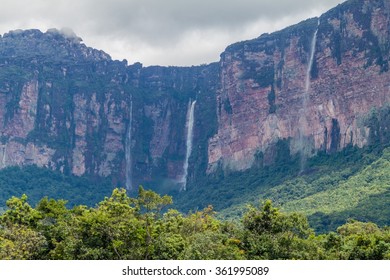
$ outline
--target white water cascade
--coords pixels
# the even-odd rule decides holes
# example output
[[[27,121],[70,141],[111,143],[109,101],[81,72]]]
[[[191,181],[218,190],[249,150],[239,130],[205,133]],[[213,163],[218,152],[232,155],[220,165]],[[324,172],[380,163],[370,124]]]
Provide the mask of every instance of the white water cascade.
[[[318,21],[317,29],[315,30],[311,43],[310,56],[306,74],[305,87],[305,96],[304,96],[307,100],[310,87],[310,78],[313,64],[316,46],[317,39],[318,27],[320,23],[320,21]]]
[[[309,152],[310,145],[305,138],[305,130],[307,130],[308,125],[307,112],[307,107],[309,99],[309,95],[311,82],[311,73],[313,65],[316,47],[317,39],[318,28],[320,24],[320,20],[318,20],[318,24],[311,41],[310,54],[309,61],[307,66],[305,84],[305,89],[303,94],[302,105],[302,111],[300,119],[299,132],[299,148],[301,155],[301,171],[303,171],[306,163],[306,157]]]
[[[180,182],[182,185],[181,190],[186,190],[187,179],[188,173],[189,159],[191,155],[192,151],[193,132],[194,120],[194,112],[195,108],[196,100],[192,101],[192,103],[190,99],[187,112],[186,125],[186,153],[185,160],[183,166],[183,174],[181,179]]]
[[[129,120],[125,142],[125,154],[126,168],[125,172],[126,180],[126,189],[128,190],[132,190],[132,159],[131,155],[132,135],[132,126],[133,108],[132,99],[130,99],[129,116]]]
[[[2,148],[2,158],[0,168],[4,168],[6,167],[6,163],[7,145],[2,145],[1,150]]]

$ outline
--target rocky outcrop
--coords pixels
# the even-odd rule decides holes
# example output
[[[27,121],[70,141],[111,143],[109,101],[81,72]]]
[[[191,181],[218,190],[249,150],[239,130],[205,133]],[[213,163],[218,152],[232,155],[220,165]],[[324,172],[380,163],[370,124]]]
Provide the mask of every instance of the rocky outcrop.
[[[32,79],[24,84],[21,90],[19,100],[16,105],[16,108],[12,111],[6,106],[13,101],[7,102],[2,102],[1,107],[2,116],[1,129],[2,143],[0,147],[0,166],[3,168],[7,166],[27,164],[35,164],[48,167],[52,162],[52,157],[55,151],[44,145],[39,145],[26,141],[29,134],[34,130],[37,113],[38,89],[38,83],[37,79]],[[7,97],[5,92],[1,99],[6,101]]]
[[[114,183],[123,186],[127,176],[131,174],[134,185],[142,184],[161,185],[163,181],[174,185],[182,176],[186,150],[185,127],[188,99],[200,99],[199,113],[203,110],[206,114],[198,114],[198,124],[206,123],[197,133],[198,145],[202,151],[191,165],[195,171],[195,166],[207,162],[207,138],[213,128],[215,116],[213,109],[215,105],[215,83],[217,72],[216,64],[197,67],[152,67],[144,68],[139,63],[128,66],[126,61],[112,61],[109,55],[85,46],[80,38],[67,32],[52,30],[43,33],[39,30],[11,31],[0,38],[0,132],[1,136],[0,157],[0,168],[15,165],[35,164],[79,176],[88,176],[92,178],[111,177]],[[126,139],[130,128],[131,139]],[[131,115],[130,110],[130,100],[133,105]]]
[[[80,38],[71,33],[52,29],[44,33],[38,30],[13,31],[0,36],[0,166],[35,164],[64,172],[93,178],[110,177],[115,184],[124,186],[126,181],[135,186],[142,184],[169,190],[183,178],[183,167],[186,157],[186,117],[190,100],[196,100],[194,118],[192,150],[188,162],[188,180],[194,181],[221,168],[225,170],[246,170],[261,158],[265,164],[273,162],[277,145],[281,141],[287,142],[291,155],[311,156],[319,151],[335,152],[349,145],[364,146],[386,134],[387,127],[378,121],[369,121],[375,110],[387,106],[390,98],[389,50],[390,4],[383,0],[368,1],[352,0],[338,6],[318,18],[311,19],[272,34],[265,34],[256,39],[229,46],[221,56],[220,62],[194,67],[144,67],[140,64],[128,65],[126,61],[113,61],[108,54],[85,46]]]
[[[310,148],[305,150],[309,155],[321,150],[332,152],[343,148],[350,144],[360,147],[367,144],[369,131],[363,120],[373,108],[380,108],[390,101],[390,75],[388,71],[389,47],[389,4],[385,1],[349,1],[324,14],[318,19],[312,19],[270,35],[266,34],[257,39],[232,45],[222,55],[221,64],[221,89],[217,92],[218,112],[218,133],[211,138],[209,144],[209,163],[208,172],[212,172],[219,166],[235,170],[243,170],[251,167],[258,153],[267,153],[276,142],[282,139],[289,140],[291,154],[300,152],[302,141]],[[308,72],[311,44],[318,28],[312,68]],[[305,81],[310,73],[310,87],[306,94]]]

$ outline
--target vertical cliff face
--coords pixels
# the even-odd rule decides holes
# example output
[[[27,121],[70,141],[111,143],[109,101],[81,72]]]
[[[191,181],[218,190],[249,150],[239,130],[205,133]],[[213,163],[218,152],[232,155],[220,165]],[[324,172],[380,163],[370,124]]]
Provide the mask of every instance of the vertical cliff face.
[[[305,153],[310,155],[320,150],[331,152],[342,149],[350,144],[360,146],[366,145],[370,131],[364,120],[372,109],[381,107],[389,102],[390,75],[388,71],[389,47],[389,4],[385,1],[348,1],[318,18],[309,20],[270,35],[263,35],[257,39],[232,45],[221,56],[221,87],[217,94],[218,122],[218,133],[210,139],[208,152],[209,156],[208,172],[212,172],[219,166],[235,170],[243,170],[249,168],[260,153],[272,160],[273,147],[279,140],[287,140],[292,154],[299,152],[304,140]],[[313,54],[311,54],[313,36],[317,36]],[[310,55],[314,55],[312,65],[309,70]],[[308,89],[306,82],[308,77],[310,84]]]
[[[0,39],[0,70],[1,130],[3,167],[13,165],[35,164],[77,175],[89,175],[108,176],[118,169],[122,147],[122,136],[124,131],[126,117],[127,95],[123,89],[125,85],[123,80],[126,75],[126,63],[112,62],[107,54],[87,47],[81,43],[81,39],[75,36],[67,36],[56,30],[50,30],[45,33],[35,30],[9,32]]]
[[[207,162],[207,136],[214,133],[215,121],[215,90],[214,82],[218,73],[216,64],[197,67],[155,67],[143,68],[141,64],[128,66],[126,62],[113,61],[106,53],[84,46],[78,37],[65,35],[56,29],[43,33],[38,30],[12,31],[0,38],[0,130],[1,136],[0,159],[1,169],[7,166],[33,164],[80,176],[85,175],[92,178],[107,177],[111,176],[116,184],[124,186],[127,178],[132,185],[147,184],[157,186],[178,184],[183,175],[183,166],[186,154],[186,123],[187,105],[190,100],[199,100],[196,112],[195,134],[197,149],[197,158],[189,161],[192,177],[195,172],[204,173]]]
[[[207,140],[215,131],[216,122],[215,107],[215,92],[216,88],[215,81],[218,74],[216,63],[206,66],[177,68],[179,67],[150,67],[141,69],[137,81],[136,87],[133,92],[135,108],[133,119],[132,160],[134,185],[140,184],[159,185],[163,187],[174,186],[178,188],[183,184],[182,179],[185,171],[187,135],[186,124],[189,100],[197,100],[197,105],[194,111],[193,145],[196,150],[189,159],[189,176],[204,175],[207,164]]]
[[[256,39],[230,45],[222,55],[219,63],[194,67],[143,67],[139,64],[128,66],[126,61],[114,61],[105,53],[85,46],[79,37],[53,29],[43,33],[38,30],[14,31],[0,37],[0,168],[13,165],[35,164],[71,174],[93,178],[110,177],[114,183],[131,188],[140,184],[159,187],[164,190],[179,189],[186,169],[189,182],[213,172],[217,169],[246,170],[261,158],[266,163],[272,163],[279,141],[287,143],[291,154],[312,155],[319,151],[334,152],[350,145],[363,146],[389,128],[378,120],[374,129],[367,121],[374,110],[388,105],[390,97],[389,51],[390,33],[390,4],[383,0],[368,1],[353,0],[340,5],[318,18],[308,20],[272,34],[265,34]],[[194,100],[192,150],[188,159],[186,120],[190,102]]]

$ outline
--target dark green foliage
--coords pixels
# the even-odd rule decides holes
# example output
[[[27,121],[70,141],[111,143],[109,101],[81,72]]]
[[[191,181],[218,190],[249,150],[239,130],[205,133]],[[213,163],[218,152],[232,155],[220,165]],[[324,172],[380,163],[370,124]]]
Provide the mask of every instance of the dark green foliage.
[[[337,65],[340,65],[342,62],[342,51],[341,36],[339,32],[335,31],[333,34],[332,46],[331,48],[333,57],[336,59]]]
[[[374,148],[382,148],[387,146],[390,142],[390,106],[385,106],[377,110],[376,108],[372,109],[369,115],[363,122],[364,124],[370,128],[369,141],[370,146]]]
[[[152,67],[142,68],[140,79],[140,88],[132,88],[133,104],[133,132],[133,147],[132,151],[133,163],[133,180],[135,185],[141,184],[161,192],[170,193],[173,189],[178,190],[172,180],[166,178],[172,178],[172,171],[177,173],[185,158],[186,147],[185,130],[186,118],[189,102],[196,100],[195,112],[194,135],[193,141],[196,146],[189,161],[190,169],[189,180],[204,174],[207,167],[207,156],[208,140],[215,132],[217,125],[215,83],[218,73],[219,65],[215,63],[196,67]],[[152,139],[160,142],[159,136],[154,133],[160,129],[160,125],[167,125],[165,139],[169,145],[163,150],[161,157],[152,157],[150,148]],[[164,141],[160,145],[165,147]]]
[[[275,68],[272,61],[267,61],[263,64],[259,64],[255,61],[251,60],[244,60],[243,63],[244,64],[246,68],[244,72],[241,77],[241,79],[253,79],[260,87],[265,88],[274,84]]]
[[[350,146],[341,151],[329,154],[321,152],[316,156],[308,159],[304,170],[300,170],[300,158],[290,156],[289,141],[279,141],[271,153],[275,161],[264,165],[265,154],[259,154],[258,159],[251,169],[243,172],[225,172],[221,170],[204,180],[198,180],[196,184],[189,186],[186,192],[180,193],[175,199],[177,207],[183,211],[202,208],[211,203],[219,213],[219,217],[227,219],[235,219],[243,213],[247,203],[255,203],[259,197],[263,200],[272,199],[276,205],[287,211],[302,211],[308,215],[311,226],[318,232],[327,232],[336,228],[346,222],[349,217],[365,221],[372,221],[382,226],[390,224],[389,216],[388,195],[389,178],[386,172],[388,164],[388,152],[383,152],[384,142],[377,146],[369,146],[363,149]],[[328,208],[328,204],[333,201],[340,204]],[[350,198],[359,199],[359,202],[352,204]],[[333,199],[328,198],[333,192]],[[328,209],[334,209],[331,214]],[[348,194],[344,190],[350,190]],[[336,121],[333,126],[337,127]],[[334,143],[338,143],[336,138]],[[360,194],[362,198],[357,198]],[[310,212],[305,212],[310,208]],[[320,212],[324,210],[326,214]]]
[[[7,201],[8,209],[0,215],[0,259],[17,260],[27,259],[34,260],[60,259],[65,260],[117,260],[134,259],[157,260],[180,260],[184,259],[199,260],[211,259],[220,260],[253,259],[390,259],[390,233],[388,228],[382,229],[372,223],[350,221],[329,234],[316,236],[308,224],[305,216],[295,213],[287,214],[274,207],[270,201],[266,201],[259,207],[251,206],[237,223],[222,222],[216,218],[212,207],[184,215],[173,209],[163,210],[173,202],[170,196],[162,196],[140,187],[136,198],[129,197],[124,189],[116,189],[107,197],[94,207],[76,206],[70,210],[65,207],[66,201],[43,198],[34,209],[29,205],[25,194],[21,198],[13,197]]]
[[[360,51],[364,51],[365,53],[365,57],[367,58],[367,62],[365,66],[366,67],[373,66],[371,65],[375,64],[381,67],[381,72],[387,72],[388,70],[388,62],[383,58],[381,46],[380,45],[377,36],[375,36],[371,30],[369,30],[364,32],[361,40],[358,47]]]
[[[12,196],[20,196],[23,194],[27,194],[31,203],[34,205],[45,196],[57,199],[64,199],[69,201],[69,207],[78,204],[83,204],[93,206],[105,196],[111,193],[113,188],[111,182],[107,180],[97,183],[83,177],[67,176],[58,172],[47,169],[37,167],[32,165],[23,167],[10,167],[0,170],[0,207],[4,206],[7,199]]]
[[[366,29],[370,29],[371,25],[371,20],[372,20],[371,16],[371,12],[369,9],[365,9],[361,6],[353,3],[348,7],[348,11],[352,13],[353,15],[353,19],[358,23],[361,28]],[[379,2],[381,1],[376,1]]]
[[[315,79],[318,78],[319,72],[319,70],[317,62],[315,55],[314,56],[311,69],[310,70],[310,75],[311,79]]]
[[[233,113],[232,106],[231,106],[229,98],[226,98],[223,102],[223,107],[226,113],[230,115]]]
[[[289,184],[284,184],[275,189],[275,196],[270,197],[281,202],[285,211],[301,211],[309,215],[310,224],[319,232],[326,232],[330,230],[334,230],[340,225],[344,223],[350,218],[354,218],[363,221],[373,221],[381,225],[388,225],[390,222],[388,213],[389,209],[387,203],[390,179],[388,171],[390,167],[389,156],[389,152],[387,149],[382,152],[366,149],[364,154],[361,150],[356,152],[352,158],[351,153],[347,156],[349,163],[339,166],[339,170],[335,169],[327,174],[318,172],[304,176],[299,180],[292,180]],[[358,157],[360,151],[361,158]]]
[[[64,170],[64,174],[34,167],[8,168],[0,172],[0,182],[2,205],[11,196],[22,196],[10,200],[0,228],[1,257],[41,258],[49,251],[48,258],[67,258],[96,259],[105,258],[190,259],[213,258],[344,258],[349,259],[386,258],[388,250],[386,232],[376,229],[370,237],[352,233],[349,228],[327,236],[322,240],[324,248],[332,252],[331,257],[318,254],[305,218],[299,214],[283,214],[268,202],[261,208],[251,207],[243,221],[244,233],[238,229],[230,230],[226,224],[216,220],[208,207],[210,203],[220,212],[220,217],[240,219],[246,204],[269,199],[286,211],[293,212],[300,210],[308,216],[310,224],[317,233],[335,230],[350,218],[366,222],[373,221],[381,226],[389,225],[388,155],[381,152],[390,142],[390,114],[388,108],[375,110],[362,124],[370,128],[369,147],[360,150],[350,147],[340,152],[340,126],[336,119],[332,120],[332,128],[326,136],[331,135],[330,155],[323,152],[308,160],[305,167],[301,169],[299,155],[291,155],[289,140],[283,140],[257,155],[252,168],[244,172],[233,172],[222,169],[206,178],[208,140],[218,130],[215,93],[218,89],[219,64],[183,68],[173,67],[143,67],[139,65],[127,68],[119,62],[111,61],[106,54],[81,46],[77,38],[67,39],[57,32],[42,33],[36,30],[7,34],[0,43],[0,62],[8,66],[0,68],[0,91],[7,99],[5,122],[11,119],[17,109],[23,84],[32,78],[38,79],[40,93],[35,128],[26,139],[18,139],[45,145],[55,149],[56,168]],[[93,126],[94,118],[104,115],[104,105],[113,110],[113,115],[119,122],[128,123],[129,112],[120,104],[131,96],[134,103],[134,135],[133,163],[135,182],[144,182],[160,191],[173,182],[162,182],[176,166],[180,166],[184,157],[184,121],[189,100],[197,100],[196,119],[194,130],[194,150],[191,156],[188,192],[176,194],[178,208],[184,211],[202,209],[187,217],[173,210],[164,214],[160,208],[169,201],[162,201],[158,195],[141,189],[137,200],[129,199],[122,191],[118,191],[94,208],[78,206],[70,211],[65,207],[65,202],[43,199],[34,210],[22,194],[27,193],[33,206],[44,196],[70,200],[70,206],[78,204],[93,206],[111,191],[111,182],[97,184],[87,179],[69,176],[72,150],[75,146],[74,96],[83,95],[89,101],[94,93],[100,108],[98,112],[93,111],[89,103],[85,106],[86,138],[87,145],[85,153],[86,174],[92,178],[104,158],[101,154],[109,128],[107,118],[101,117],[97,128]],[[341,64],[345,50],[364,51],[367,61],[366,67],[379,65],[381,73],[388,71],[388,42],[384,47],[371,29],[371,10],[382,7],[383,1],[348,1],[324,15],[319,27],[318,36],[330,35],[330,49],[337,64]],[[299,50],[302,62],[307,63],[311,40],[317,25],[317,19],[311,19],[271,35],[266,34],[254,40],[233,45],[226,50],[243,61],[243,79],[253,79],[259,86],[268,90],[269,114],[277,111],[275,86],[280,88],[284,60],[275,66],[272,61],[245,60],[245,52],[263,52],[270,55],[278,49],[284,58],[284,50],[292,36],[299,36]],[[162,117],[166,116],[168,108],[172,115],[168,142],[172,143],[159,159],[152,159],[150,145],[156,125],[152,115],[163,111]],[[346,30],[346,13],[352,13],[354,19],[363,30],[363,36],[354,38]],[[124,153],[115,158],[115,180],[120,181],[124,163]],[[228,97],[218,105],[229,114],[234,113]],[[310,75],[314,80],[320,72],[314,59]],[[340,28],[336,31],[327,19],[340,19]],[[29,253],[11,249],[24,243]],[[42,107],[51,107],[50,114],[46,115]],[[39,44],[43,38],[51,43]],[[360,195],[359,202],[350,201]],[[2,137],[3,144],[9,139]],[[357,224],[365,229],[367,225]]]
[[[274,72],[275,74],[274,66],[272,65],[266,65],[262,67],[261,67],[254,76],[254,80],[261,86],[259,87],[266,87],[274,84]]]
[[[341,136],[340,133],[340,128],[337,119],[332,119],[331,138],[330,148],[330,152],[335,152],[339,150]]]
[[[365,222],[374,221],[380,226],[384,226],[389,225],[390,209],[388,205],[390,198],[390,191],[388,190],[383,193],[371,195],[361,201],[357,206],[352,209],[347,210],[339,212],[335,212],[330,214],[325,214],[321,212],[314,213],[308,217],[311,226],[318,232],[328,232],[334,230],[339,226],[340,226],[350,219],[353,219]]]
[[[316,211],[307,212],[311,226],[318,232],[326,232],[330,230],[334,230],[349,218],[354,218],[363,221],[373,221],[382,226],[389,224],[388,190],[378,194],[377,189],[386,186],[386,173],[388,153],[382,153],[385,142],[377,140],[378,145],[370,146],[363,149],[349,147],[339,152],[331,154],[321,153],[307,161],[305,171],[300,169],[299,158],[290,156],[289,141],[279,141],[267,156],[261,153],[257,156],[256,162],[250,170],[243,172],[235,172],[231,173],[220,171],[205,179],[198,177],[195,183],[189,184],[187,192],[175,194],[176,206],[183,211],[201,209],[211,204],[220,212],[219,216],[229,219],[239,217],[244,211],[246,203],[255,203],[258,198],[264,199],[272,199],[276,204],[289,211],[298,211],[297,206],[310,202],[312,198],[319,203],[316,207]],[[34,166],[27,166],[23,168],[14,167],[5,169],[0,172],[0,184],[2,191],[3,207],[7,198],[13,196],[19,196],[26,192],[34,204],[45,196],[69,200],[72,204],[86,204],[92,206],[109,193],[112,187],[112,183],[96,184],[84,178],[65,176],[60,173],[38,168]],[[341,197],[346,199],[337,206],[337,211],[330,213],[322,209],[321,203],[327,203],[326,194],[331,192],[338,193],[342,186],[348,186],[352,192],[347,195],[340,193]],[[364,196],[357,204],[352,207],[348,199],[361,191],[363,186]],[[274,161],[265,164],[266,157],[272,157]],[[382,110],[380,114],[384,119],[387,114]],[[312,209],[309,203],[308,209]]]
[[[384,1],[363,1],[357,0],[355,1],[347,1],[330,10],[321,17],[321,22],[319,34],[323,33],[332,38],[329,43],[329,46],[338,65],[342,63],[342,59],[344,52],[349,51],[355,52],[358,51],[363,51],[367,60],[365,67],[369,67],[373,65],[379,65],[381,72],[387,72],[389,67],[386,57],[388,57],[388,44],[386,43],[380,44],[378,38],[371,29],[372,19],[372,15],[375,10],[384,9]],[[363,32],[362,37],[352,35],[346,30],[346,26],[349,21],[350,14],[358,26]],[[340,28],[336,29],[329,23],[329,19],[331,20],[336,19],[340,21]]]
[[[278,140],[275,145],[275,151],[273,155],[272,154],[272,158],[275,158],[275,168],[279,168],[282,170],[288,170],[292,163],[294,163],[295,159],[291,156],[289,140],[283,139],[285,140]]]
[[[309,226],[307,220],[304,216],[297,214],[285,214],[280,212],[279,209],[273,207],[271,201],[267,200],[261,207],[257,208],[251,207],[244,217],[243,220],[244,231],[243,236],[243,245],[249,259],[313,259],[318,258],[316,251],[316,246],[310,244],[308,239],[313,233]]]
[[[289,143],[287,140],[281,140],[276,143],[274,148],[270,149],[267,156],[274,160],[265,159],[264,154],[259,154],[256,162],[252,168],[243,172],[231,172],[220,170],[205,178],[200,176],[196,182],[188,186],[187,191],[179,194],[175,196],[176,206],[183,211],[201,209],[211,204],[219,211],[230,207],[234,207],[244,202],[256,203],[253,193],[258,193],[277,185],[299,173],[299,158],[290,156]]]
[[[389,230],[388,228],[381,230],[376,224],[360,222],[355,220],[351,220],[337,229],[337,234],[332,233],[325,236],[325,247],[328,253],[327,258],[332,259],[364,260],[376,260],[387,259],[390,257],[389,252],[390,247]]]
[[[20,97],[23,87],[34,75],[34,70],[24,66],[19,63],[8,65],[1,65],[0,70],[0,93],[6,97],[7,102],[6,106],[6,110],[4,118],[4,124],[7,124],[13,117],[17,110],[19,105]]]
[[[269,111],[270,115],[271,114],[276,112],[276,107],[275,103],[276,97],[274,87],[273,85],[271,88],[271,90],[268,94]]]
[[[0,259],[238,259],[243,258],[243,253],[239,247],[240,240],[234,239],[232,224],[230,227],[214,218],[214,213],[211,207],[185,216],[175,210],[164,210],[172,201],[171,197],[166,196],[162,197],[153,192],[140,187],[136,198],[129,198],[124,189],[116,189],[95,207],[76,206],[69,211],[62,200],[57,201],[46,198],[40,201],[36,208],[32,208],[26,201],[25,195],[20,198],[13,197],[7,203],[9,209],[0,216]],[[17,236],[9,235],[20,231],[24,233]]]
[[[199,87],[200,92],[197,95],[197,101],[195,109],[194,139],[194,143],[193,147],[198,147],[193,150],[189,162],[190,166],[189,171],[189,180],[196,183],[197,178],[203,177],[206,172],[208,165],[208,148],[209,140],[217,131],[218,124],[217,117],[217,109],[215,105],[217,102],[216,97],[213,86],[208,89],[200,84]],[[208,84],[212,83],[212,80],[216,78],[218,74],[218,64],[211,64],[207,69],[207,81],[205,77],[203,83]]]
[[[311,47],[312,42],[315,31],[315,28],[314,30],[310,30],[310,29],[305,33],[300,34],[301,36],[299,37],[298,46],[303,60],[302,62],[307,64],[308,62],[308,58],[310,57]]]

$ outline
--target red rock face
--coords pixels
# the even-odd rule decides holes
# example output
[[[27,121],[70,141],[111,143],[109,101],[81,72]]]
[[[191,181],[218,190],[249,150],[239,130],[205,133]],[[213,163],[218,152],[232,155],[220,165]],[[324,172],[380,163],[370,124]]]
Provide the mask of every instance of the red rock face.
[[[0,109],[1,136],[8,140],[0,145],[0,169],[11,165],[36,164],[40,166],[48,166],[55,151],[44,145],[37,145],[34,143],[27,143],[23,141],[34,128],[37,112],[38,90],[38,82],[35,78],[30,81],[26,82],[22,88],[17,108],[12,115],[6,116],[5,111],[7,95],[3,94],[0,97],[1,104]]]
[[[233,170],[245,170],[253,165],[259,153],[263,153],[265,161],[272,162],[277,142],[284,139],[288,141],[291,154],[302,153],[309,156],[319,151],[335,152],[351,144],[361,147],[367,144],[372,133],[365,120],[373,109],[389,105],[390,97],[389,51],[390,47],[390,2],[383,0],[369,1],[348,1],[325,14],[319,19],[312,19],[272,34],[266,34],[256,39],[231,45],[222,55],[220,62],[198,67],[143,67],[139,64],[129,66],[124,62],[112,61],[107,54],[89,48],[77,41],[67,39],[55,32],[42,32],[35,30],[5,34],[0,40],[0,168],[12,165],[35,164],[78,175],[102,177],[111,176],[117,182],[125,182],[129,173],[134,185],[150,182],[150,186],[167,180],[169,185],[182,179],[186,152],[186,118],[189,100],[196,100],[193,147],[189,160],[188,177],[194,180],[221,167]],[[131,122],[131,140],[127,138]],[[132,160],[126,160],[126,152]]]
[[[317,19],[313,19],[282,31],[229,47],[222,56],[221,65],[221,87],[217,94],[218,116],[218,132],[210,139],[208,148],[209,162],[208,172],[212,172],[220,165],[231,170],[243,170],[252,166],[256,153],[265,152],[280,139],[290,139],[290,153],[298,153],[305,145],[305,153],[311,155],[320,150],[333,151],[341,149],[351,144],[361,147],[368,143],[369,128],[365,127],[362,120],[374,108],[380,108],[390,101],[390,74],[387,70],[389,31],[389,5],[380,1],[366,2],[357,12],[345,5],[322,16],[320,20],[315,48],[313,66],[310,72],[310,86],[307,93],[305,87],[310,55],[310,44],[317,26]],[[362,23],[364,16],[370,19]]]

